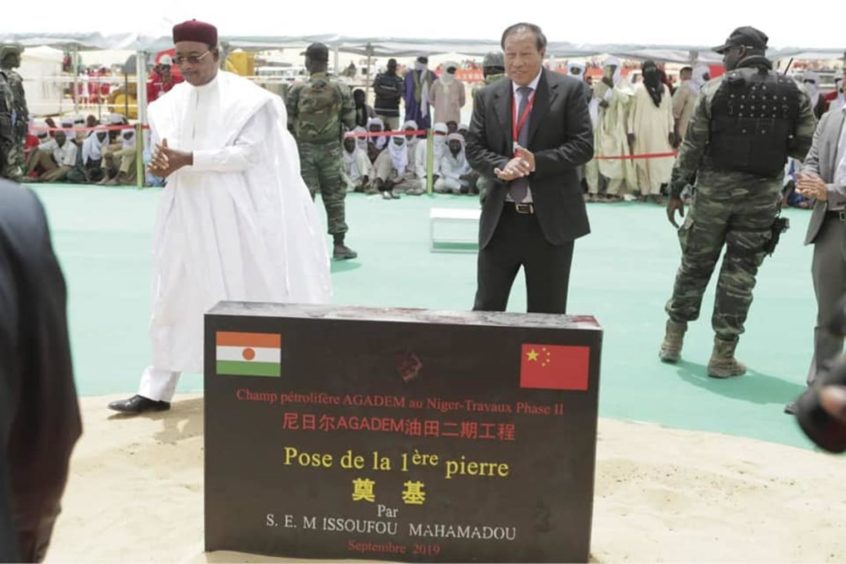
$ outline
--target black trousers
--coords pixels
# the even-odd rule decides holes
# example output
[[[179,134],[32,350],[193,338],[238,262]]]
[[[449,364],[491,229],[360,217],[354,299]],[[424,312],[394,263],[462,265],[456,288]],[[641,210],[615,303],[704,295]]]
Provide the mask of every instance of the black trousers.
[[[518,214],[512,203],[505,202],[503,211],[493,237],[488,245],[479,251],[477,271],[477,290],[473,309],[477,311],[505,311],[513,282],[521,265],[525,272],[527,292],[527,310],[531,313],[565,313],[574,244],[572,240],[563,245],[553,245],[546,240],[535,214]]]

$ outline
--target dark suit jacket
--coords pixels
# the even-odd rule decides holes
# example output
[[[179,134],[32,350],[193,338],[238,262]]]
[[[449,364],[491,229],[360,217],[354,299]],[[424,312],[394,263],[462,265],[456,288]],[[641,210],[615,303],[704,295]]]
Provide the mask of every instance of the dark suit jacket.
[[[586,99],[581,81],[543,69],[537,89],[531,114],[528,149],[535,154],[536,170],[528,177],[536,214],[545,238],[552,244],[561,245],[590,232],[581,186],[575,169],[593,158],[593,133]],[[512,131],[512,81],[504,78],[476,92],[474,109],[467,140],[466,153],[472,167],[488,178],[491,188],[484,202],[480,222],[480,248],[484,248],[490,242],[500,217],[508,186],[496,178],[493,168],[503,168],[512,157],[513,148]]]
[[[836,159],[841,128],[844,121],[844,114],[840,109],[825,114],[819,123],[815,132],[812,146],[805,159],[802,170],[816,173],[827,184],[833,183],[835,171],[838,163]],[[825,215],[831,202],[817,200],[808,227],[805,243],[809,244],[813,243],[822,225]],[[841,194],[841,200],[846,198],[846,194]]]
[[[18,539],[10,540],[17,534],[22,542],[46,543],[66,482],[71,451],[81,432],[81,424],[73,378],[66,318],[66,290],[63,277],[52,249],[46,219],[41,204],[30,190],[0,179],[0,561],[33,561],[39,556],[32,551],[39,547],[23,544],[17,551]]]

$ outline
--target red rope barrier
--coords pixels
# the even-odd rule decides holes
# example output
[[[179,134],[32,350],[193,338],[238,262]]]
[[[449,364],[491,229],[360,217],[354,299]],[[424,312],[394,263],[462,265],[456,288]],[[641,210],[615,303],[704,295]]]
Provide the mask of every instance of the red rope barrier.
[[[647,159],[669,157],[673,157],[677,156],[678,152],[667,152],[663,153],[657,153],[634,155],[608,156],[595,156],[593,160],[628,160]]]
[[[390,130],[392,131],[370,132],[363,133],[351,131],[344,134],[345,137],[358,138],[385,137],[383,136],[414,135],[418,136],[427,134],[427,130]]]
[[[42,131],[46,132],[55,131],[71,132],[88,131],[103,131],[126,130],[134,130],[136,126],[131,124],[124,124],[120,125],[100,125],[93,127],[83,127],[73,126],[63,127],[31,126],[29,129],[30,132],[38,132]],[[148,130],[149,126],[143,125],[142,129]]]

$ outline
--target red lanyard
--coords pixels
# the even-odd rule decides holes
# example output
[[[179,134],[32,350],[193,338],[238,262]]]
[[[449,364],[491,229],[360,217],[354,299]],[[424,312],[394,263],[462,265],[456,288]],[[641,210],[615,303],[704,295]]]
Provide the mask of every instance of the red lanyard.
[[[534,101],[535,90],[532,90],[523,113],[518,118],[517,113],[516,92],[512,99],[512,132],[513,144],[517,144],[520,132],[525,125],[532,110]]]

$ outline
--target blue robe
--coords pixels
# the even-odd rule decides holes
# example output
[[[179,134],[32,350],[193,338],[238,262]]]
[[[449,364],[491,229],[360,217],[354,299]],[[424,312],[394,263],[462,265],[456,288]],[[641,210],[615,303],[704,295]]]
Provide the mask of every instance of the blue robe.
[[[431,108],[428,102],[425,106],[426,112],[425,118],[422,114],[423,108],[423,104],[418,102],[415,98],[415,93],[414,72],[419,76],[424,73],[429,76],[421,76],[421,82],[426,84],[427,89],[437,79],[437,75],[428,70],[423,71],[411,70],[405,74],[404,85],[405,121],[414,120],[420,129],[429,129],[431,126]],[[421,88],[421,100],[423,95]]]

